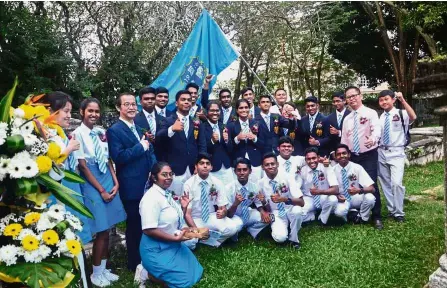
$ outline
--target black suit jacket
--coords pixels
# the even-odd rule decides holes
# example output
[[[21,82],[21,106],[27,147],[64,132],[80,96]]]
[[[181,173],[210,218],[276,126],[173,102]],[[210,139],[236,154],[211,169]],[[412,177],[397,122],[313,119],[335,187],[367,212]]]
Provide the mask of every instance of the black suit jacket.
[[[320,112],[319,112],[314,122],[313,127],[310,127],[309,117],[308,115],[304,116],[301,120],[301,133],[302,145],[304,150],[312,146],[309,143],[310,136],[319,141],[321,146],[313,146],[318,148],[320,156],[328,156],[328,150],[327,146],[329,142],[329,131],[327,127],[326,121],[326,117]]]
[[[336,111],[327,116],[327,119],[326,123],[327,127],[327,131],[330,131],[330,125],[339,130],[342,130],[344,120],[348,114],[352,113],[347,109],[346,108],[342,118],[340,126],[338,124]],[[329,133],[329,138],[328,149],[329,153],[335,150],[335,149],[340,143],[341,138],[337,135],[333,135]]]
[[[155,137],[155,142],[153,143],[155,154],[157,161],[165,161],[164,158],[164,151],[162,141],[162,139],[156,135],[154,135]],[[140,111],[136,116],[134,120],[135,124],[139,127],[147,131],[149,131],[150,130],[148,121],[143,111]],[[164,117],[157,114],[158,113],[154,110],[155,117],[156,133],[160,128],[161,122]]]
[[[220,141],[217,143],[213,143],[211,140],[213,132],[213,128],[208,121],[202,123],[200,127],[200,137],[203,137],[200,142],[202,143],[206,143],[206,152],[212,155],[212,160],[211,162],[213,166],[212,172],[219,171],[223,164],[225,168],[231,168],[231,155],[233,147],[231,139],[229,138],[227,143],[225,143],[223,136],[224,125],[222,123],[218,122],[220,137]]]
[[[261,114],[257,115],[255,119],[259,124],[259,129],[258,138],[260,138],[264,144],[263,154],[270,152],[274,152],[278,155],[277,147],[278,147],[279,138],[284,135],[283,128],[286,128],[293,131],[295,127],[295,121],[291,121],[283,117],[278,114],[270,113],[270,127],[267,127],[265,120]],[[278,122],[277,124],[278,126],[277,131],[275,131],[275,118]]]

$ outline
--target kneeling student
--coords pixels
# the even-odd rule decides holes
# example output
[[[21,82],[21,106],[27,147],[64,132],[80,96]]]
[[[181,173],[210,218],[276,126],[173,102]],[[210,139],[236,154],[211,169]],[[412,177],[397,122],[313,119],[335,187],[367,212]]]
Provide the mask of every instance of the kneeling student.
[[[373,181],[363,167],[355,163],[349,161],[351,154],[349,147],[343,144],[339,144],[336,149],[335,153],[335,157],[338,163],[334,168],[339,185],[340,194],[344,196],[348,204],[350,209],[360,209],[355,218],[353,223],[364,223],[368,222],[372,208],[374,207],[376,198],[373,194],[375,190]]]
[[[254,239],[255,239],[259,232],[268,225],[270,219],[268,214],[264,221],[263,220],[259,211],[250,207],[254,203],[259,205],[256,206],[262,206],[261,200],[263,197],[259,193],[258,185],[248,180],[251,173],[251,165],[250,160],[243,158],[237,158],[234,169],[237,179],[225,187],[229,204],[228,209],[227,216],[234,220],[238,225],[238,233],[244,226]]]
[[[318,151],[315,147],[311,147],[305,150],[305,160],[307,165],[301,169],[301,176],[303,180],[305,202],[304,213],[307,217],[308,221],[315,220],[315,211],[321,210],[319,219],[323,225],[327,224],[328,219],[332,213],[346,221],[346,217],[350,206],[345,201],[344,197],[339,195],[337,178],[332,167],[326,167],[321,163],[319,161]]]
[[[302,208],[304,204],[303,196],[300,189],[296,185],[294,181],[290,181],[286,175],[278,173],[279,164],[276,155],[272,153],[267,153],[263,156],[262,167],[265,173],[264,177],[258,181],[258,185],[265,196],[265,201],[268,207],[263,206],[259,203],[256,204],[262,215],[266,216],[266,209],[270,209],[274,217],[271,226],[273,239],[278,243],[282,243],[289,240],[293,248],[298,249],[301,247],[298,237],[298,233],[301,227],[302,219]],[[288,234],[288,226],[290,223],[290,234]]]
[[[228,203],[224,187],[221,181],[209,174],[212,169],[211,160],[211,156],[206,153],[199,153],[195,166],[197,171],[197,174],[188,179],[185,183],[183,187],[185,193],[190,195],[191,200],[186,211],[185,220],[189,227],[196,228],[208,228],[220,232],[222,236],[218,240],[220,244],[238,232],[238,225],[231,219],[225,216],[227,212],[226,207]]]

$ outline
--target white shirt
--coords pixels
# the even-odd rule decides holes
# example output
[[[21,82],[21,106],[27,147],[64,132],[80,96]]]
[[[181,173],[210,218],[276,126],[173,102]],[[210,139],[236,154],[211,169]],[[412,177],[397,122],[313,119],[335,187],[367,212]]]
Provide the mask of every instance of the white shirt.
[[[201,213],[202,209],[201,204],[201,182],[205,180],[208,184],[207,186],[208,192],[208,202],[210,214],[215,211],[214,205],[217,205],[218,207],[225,206],[228,204],[226,193],[224,186],[220,180],[210,174],[206,180],[201,179],[197,174],[190,178],[185,182],[183,187],[183,191],[189,194],[191,201],[188,206],[188,209],[191,209],[191,214],[193,218],[201,218]],[[216,188],[217,192],[217,196],[210,195],[209,191],[212,186]]]
[[[408,129],[409,123],[409,118],[408,114],[406,110],[402,110],[402,114],[404,122],[405,130],[403,130],[402,123],[399,113],[399,109],[393,107],[389,112],[390,131],[389,129],[389,142],[388,147],[395,147],[400,146],[404,147],[406,140],[405,133]],[[383,142],[384,133],[385,127],[386,112],[381,114],[379,121],[382,129],[380,144],[381,146],[385,146]]]
[[[321,190],[326,190],[333,186],[337,186],[338,184],[337,178],[334,172],[333,167],[329,166],[330,167],[326,167],[321,163],[319,163],[316,169],[319,171],[319,183],[317,188]],[[301,176],[303,180],[303,187],[304,195],[310,197],[314,196],[310,192],[310,190],[313,186],[313,170],[307,165],[301,169]]]
[[[279,155],[277,158],[279,163],[279,173],[281,173],[288,176],[289,179],[294,179],[296,186],[300,189],[301,189],[303,182],[302,178],[300,177],[300,173],[296,172],[301,171],[302,167],[306,165],[305,158],[306,157],[300,156],[292,156],[288,159],[291,163],[290,170],[288,173],[286,170],[286,162],[287,160],[283,158]]]
[[[155,110],[152,111],[152,113],[149,113],[143,109],[144,110],[142,110],[149,124],[149,116],[152,116],[152,120],[153,126],[154,131],[151,131],[154,136],[155,134],[157,129],[156,120]]]
[[[190,115],[193,117],[194,117],[198,109],[198,108],[197,104],[194,104],[191,108],[189,114]]]
[[[251,206],[254,202],[257,207],[262,206],[261,202],[260,202],[256,196],[259,192],[258,185],[250,181],[247,182],[246,185],[243,185],[237,180],[230,183],[225,186],[225,190],[228,202],[227,209],[229,209],[233,204],[235,202],[236,194],[241,194],[241,188],[244,187],[247,189],[247,196],[246,200],[248,201],[247,206]],[[242,217],[242,204],[243,203],[239,204],[235,213],[235,214]]]
[[[370,186],[374,184],[373,180],[370,177],[364,168],[358,164],[351,162],[349,162],[345,169],[347,173],[349,183],[349,187],[353,187],[360,188],[359,184],[360,185],[365,188]],[[343,167],[338,164],[333,167],[338,181],[339,192],[343,194],[343,188],[342,171]]]
[[[344,114],[346,110],[346,108],[344,108],[340,113],[338,110],[334,110],[336,111],[336,120],[338,124],[338,119],[340,119],[340,124],[342,124],[341,122],[343,118]],[[341,137],[341,128],[343,127],[339,127],[339,130],[338,137]]]
[[[153,185],[144,195],[141,200],[139,206],[139,212],[141,216],[142,230],[152,228],[159,228],[164,232],[168,234],[174,235],[177,230],[179,221],[179,217],[176,209],[170,205],[165,195],[165,191],[157,185]]]
[[[163,117],[166,117],[166,107],[162,108],[160,108],[157,106],[155,106],[155,111],[156,109],[157,114],[160,114],[160,111],[163,111]]]
[[[80,143],[80,148],[77,152],[77,159],[92,159],[92,160],[96,159],[94,143],[90,134],[92,130],[83,123],[72,132]],[[94,127],[93,130],[98,133],[97,138],[101,148],[107,159],[109,158],[109,154],[107,141],[105,138],[105,131],[98,127]],[[100,137],[99,135],[104,135],[104,137]],[[101,138],[105,139],[104,143]]]
[[[222,110],[223,124],[227,124],[227,123],[231,116],[232,111],[232,107],[230,106],[231,107],[226,108],[222,107]],[[224,112],[226,113],[223,112],[227,110],[225,109],[228,109],[228,112]],[[226,119],[225,116],[225,115],[228,115]]]
[[[264,194],[267,201],[273,211],[278,211],[278,203],[271,202],[271,196],[275,193],[269,181],[274,180],[277,182],[277,189],[279,189],[279,186],[283,184],[287,189],[286,193],[281,193],[281,197],[292,198],[299,198],[303,196],[301,190],[296,186],[295,181],[290,181],[288,177],[278,172],[278,173],[274,179],[271,179],[265,176],[257,182],[260,189]],[[258,208],[263,204],[259,203],[255,203]],[[289,204],[285,206],[290,206]]]

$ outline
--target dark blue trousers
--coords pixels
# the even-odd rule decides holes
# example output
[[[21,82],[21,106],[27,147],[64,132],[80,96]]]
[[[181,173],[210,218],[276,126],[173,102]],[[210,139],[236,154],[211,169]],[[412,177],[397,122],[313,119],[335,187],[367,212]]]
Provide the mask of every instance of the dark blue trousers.
[[[377,182],[378,172],[377,173],[378,155],[377,148],[357,155],[353,153],[351,155],[351,161],[360,165],[363,167],[374,182],[374,186],[375,190],[374,195],[376,199],[375,205],[372,210],[372,220],[381,219],[381,203],[380,192],[378,188]]]
[[[142,235],[142,230],[141,217],[139,213],[139,200],[122,200],[123,205],[127,215],[126,224],[126,230],[125,234],[126,238],[126,245],[128,256],[127,266],[130,271],[135,272],[137,265],[141,263],[141,259],[139,249],[139,247]]]

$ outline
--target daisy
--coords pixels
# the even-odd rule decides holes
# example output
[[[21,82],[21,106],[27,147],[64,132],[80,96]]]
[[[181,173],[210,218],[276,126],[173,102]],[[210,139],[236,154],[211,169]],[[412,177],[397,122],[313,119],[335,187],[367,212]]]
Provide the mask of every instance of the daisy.
[[[7,124],[3,122],[0,122],[0,145],[4,144],[5,140],[7,137]]]
[[[55,205],[50,206],[48,212],[47,212],[49,217],[54,219],[58,221],[64,221],[65,207],[59,204],[55,204]]]
[[[5,266],[15,265],[17,261],[18,253],[18,247],[17,247],[13,245],[6,245],[0,248],[0,262],[4,263],[7,265]]]

